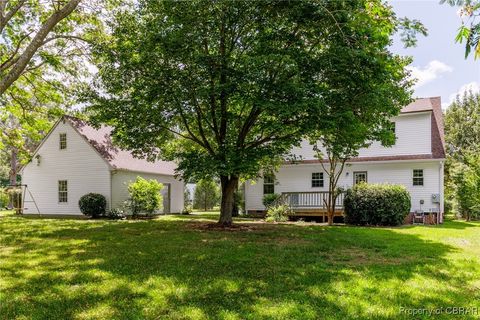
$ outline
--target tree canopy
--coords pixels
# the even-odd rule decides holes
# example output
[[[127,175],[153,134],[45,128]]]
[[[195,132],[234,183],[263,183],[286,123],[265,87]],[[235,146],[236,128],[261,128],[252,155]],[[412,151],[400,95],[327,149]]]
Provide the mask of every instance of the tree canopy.
[[[476,217],[480,217],[480,208],[478,205],[480,197],[480,166],[478,165],[480,150],[480,93],[465,92],[463,96],[457,96],[456,100],[448,107],[445,117],[445,137],[447,157],[446,166],[446,174],[445,178],[447,205],[453,209],[458,214],[467,218]]]
[[[258,2],[218,1],[161,2],[150,0],[141,0],[117,10],[109,23],[112,33],[94,48],[99,74],[90,96],[95,119],[112,125],[115,141],[140,156],[179,161],[178,171],[186,177],[201,178],[208,176],[220,176],[222,194],[220,224],[230,225],[234,190],[240,177],[255,177],[262,169],[279,163],[284,155],[308,133],[318,126],[336,127],[343,115],[333,112],[328,118],[328,97],[341,97],[341,93],[362,84],[362,90],[405,90],[405,61],[391,54],[387,49],[391,35],[401,26],[391,8],[379,1],[262,1]],[[326,81],[326,73],[336,71],[337,55],[342,62],[344,78],[340,88],[334,80]],[[398,107],[405,100],[395,95],[388,104]],[[371,75],[379,73],[380,82],[371,81]],[[348,57],[357,57],[351,64],[347,63]]]

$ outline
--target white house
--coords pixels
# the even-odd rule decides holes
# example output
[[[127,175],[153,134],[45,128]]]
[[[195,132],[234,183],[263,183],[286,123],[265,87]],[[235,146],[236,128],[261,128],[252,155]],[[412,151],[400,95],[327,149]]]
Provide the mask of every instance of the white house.
[[[437,223],[442,222],[444,194],[444,163],[445,159],[443,121],[440,97],[418,99],[402,109],[400,114],[391,120],[395,125],[396,143],[390,147],[384,147],[378,142],[373,142],[369,148],[360,150],[359,157],[349,160],[339,181],[339,186],[347,188],[359,182],[400,184],[406,186],[411,196],[411,212],[418,210],[441,213],[436,215]],[[253,214],[265,210],[262,201],[264,194],[269,193],[288,194],[289,192],[296,193],[294,201],[298,206],[311,207],[322,206],[321,196],[322,192],[328,192],[328,177],[323,170],[319,160],[315,158],[312,146],[305,140],[299,148],[293,148],[292,153],[303,158],[300,162],[293,163],[286,163],[280,167],[273,177],[268,176],[256,181],[247,182],[245,188],[245,201],[246,211]],[[308,206],[304,201],[309,201]]]
[[[184,183],[174,177],[175,163],[171,162],[158,161],[154,163],[133,157],[131,153],[113,145],[110,136],[111,128],[106,126],[96,129],[89,125],[84,121],[68,116],[64,116],[58,121],[33,154],[32,160],[21,169],[22,182],[27,188],[24,198],[24,213],[31,214],[48,214],[77,215],[81,214],[78,204],[80,197],[91,192],[104,195],[107,200],[108,208],[119,208],[128,197],[127,184],[138,176],[148,179],[156,179],[164,185],[162,192],[164,200],[164,213],[178,213],[182,211],[184,204],[183,193]]]

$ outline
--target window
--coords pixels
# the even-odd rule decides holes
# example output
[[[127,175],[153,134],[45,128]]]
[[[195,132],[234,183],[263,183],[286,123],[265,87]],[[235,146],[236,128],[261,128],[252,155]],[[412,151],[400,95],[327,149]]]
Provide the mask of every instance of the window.
[[[60,150],[63,150],[67,148],[67,137],[66,133],[60,133],[59,138],[59,144]]]
[[[315,172],[311,174],[313,175],[312,176],[311,183],[312,188],[320,187],[324,187],[324,179],[323,172]]]
[[[273,194],[274,192],[274,188],[275,178],[273,174],[267,174],[263,176],[265,177],[264,178],[263,193],[266,194]]]
[[[362,182],[367,182],[367,173],[366,171],[363,171],[359,172],[354,172],[353,175],[354,181],[354,185],[355,185]]]
[[[68,185],[67,180],[62,180],[58,181],[58,202],[61,203],[67,203],[68,201]]]
[[[424,184],[424,180],[423,169],[414,169],[413,172],[413,186],[423,186]]]

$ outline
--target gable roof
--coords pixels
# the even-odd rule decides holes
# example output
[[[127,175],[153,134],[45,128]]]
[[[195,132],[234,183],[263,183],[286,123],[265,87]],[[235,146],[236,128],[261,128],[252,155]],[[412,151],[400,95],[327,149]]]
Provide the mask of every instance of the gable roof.
[[[72,126],[98,153],[113,169],[167,175],[174,175],[177,166],[174,162],[164,161],[158,161],[152,162],[142,159],[134,157],[131,152],[121,149],[113,144],[111,137],[112,128],[104,125],[97,129],[88,124],[86,121],[70,116],[63,116],[63,120],[68,121]]]
[[[433,111],[433,110],[437,105],[440,101],[441,97],[430,97],[428,98],[419,98],[415,100],[406,106],[401,109],[401,113],[412,113],[416,112]]]

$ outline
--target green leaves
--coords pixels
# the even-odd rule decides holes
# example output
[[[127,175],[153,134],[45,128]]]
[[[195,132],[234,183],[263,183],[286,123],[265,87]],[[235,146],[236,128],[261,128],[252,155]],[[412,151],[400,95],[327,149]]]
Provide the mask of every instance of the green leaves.
[[[462,18],[462,24],[459,28],[457,34],[455,38],[455,42],[459,43],[463,43],[465,40],[465,59],[469,56],[473,49],[474,52],[474,59],[477,59],[480,55],[480,24],[477,19],[480,14],[480,2],[474,0],[470,1],[456,0],[451,0],[445,1],[445,0],[440,3],[447,3],[452,6],[460,6],[460,14]]]
[[[112,37],[101,39],[94,49],[99,75],[89,94],[95,119],[113,124],[115,141],[140,156],[179,161],[178,171],[186,177],[198,180],[206,176],[222,176],[224,180],[256,177],[262,169],[278,165],[294,145],[298,144],[305,135],[319,128],[353,127],[348,120],[360,114],[362,118],[389,115],[403,102],[407,84],[403,67],[405,61],[390,54],[387,47],[398,22],[390,8],[379,1],[263,1],[255,2],[202,0],[185,2],[142,0],[132,7],[117,11],[112,21]],[[381,103],[386,104],[384,113],[363,109],[370,99],[377,109]]]
[[[128,185],[128,191],[130,196],[129,201],[130,201],[129,206],[134,216],[144,212],[148,215],[154,214],[158,210],[163,208],[163,195],[159,192],[163,189],[163,185],[154,179],[147,180],[139,176],[136,180]]]

